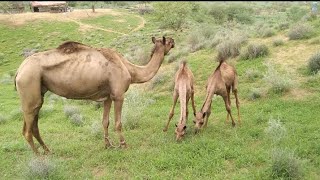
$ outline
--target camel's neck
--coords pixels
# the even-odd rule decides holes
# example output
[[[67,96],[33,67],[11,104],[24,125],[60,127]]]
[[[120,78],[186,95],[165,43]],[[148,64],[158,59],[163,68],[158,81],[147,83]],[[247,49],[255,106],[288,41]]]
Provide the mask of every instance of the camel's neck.
[[[155,50],[149,62],[146,66],[138,66],[133,64],[128,61],[124,61],[124,63],[128,70],[131,76],[131,83],[143,83],[148,81],[153,78],[159,69],[163,61],[164,57],[164,49],[165,48],[161,47],[156,49]]]

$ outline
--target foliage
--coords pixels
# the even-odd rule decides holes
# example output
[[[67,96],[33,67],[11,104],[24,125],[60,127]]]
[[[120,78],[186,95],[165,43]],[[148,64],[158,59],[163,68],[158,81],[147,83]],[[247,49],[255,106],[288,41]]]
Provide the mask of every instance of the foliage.
[[[308,13],[308,10],[306,8],[296,5],[297,6],[293,6],[288,9],[286,13],[289,20],[293,21],[291,22],[296,22],[300,20],[302,20],[300,19]]]
[[[310,72],[314,74],[318,73],[318,72],[320,69],[320,53],[318,52],[316,53],[309,58],[308,63],[308,68]]]
[[[158,2],[153,5],[155,11],[154,11],[156,19],[160,22],[160,28],[167,28],[177,30],[181,29],[187,22],[187,18],[190,12],[192,12],[192,4],[188,2]]]
[[[295,179],[302,179],[303,175],[303,168],[301,160],[296,157],[293,152],[291,152],[288,150],[281,149],[277,148],[272,150],[271,159],[272,157],[271,174],[272,178],[276,178]]]
[[[278,94],[280,94],[289,91],[293,86],[294,85],[288,74],[285,74],[281,73],[274,68],[274,66],[269,63],[267,65],[268,69],[265,75],[264,74],[264,79],[270,86],[272,91]]]
[[[273,41],[273,46],[280,46],[284,44],[284,41],[281,39],[276,39],[274,40]]]
[[[246,47],[248,48],[241,54],[241,59],[246,60],[255,59],[253,58],[263,57],[269,55],[269,48],[264,44],[250,44]]]
[[[311,37],[313,35],[314,31],[313,27],[308,24],[302,23],[297,23],[289,29],[288,36],[290,40],[307,39]]]

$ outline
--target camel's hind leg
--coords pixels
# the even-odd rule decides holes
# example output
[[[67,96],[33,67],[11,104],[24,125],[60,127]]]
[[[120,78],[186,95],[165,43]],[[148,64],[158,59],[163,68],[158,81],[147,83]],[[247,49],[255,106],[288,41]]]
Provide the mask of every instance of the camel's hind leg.
[[[104,128],[105,147],[107,148],[109,147],[113,147],[113,146],[110,141],[109,138],[108,130],[109,124],[109,118],[110,110],[112,102],[112,101],[109,96],[104,102],[104,106],[103,119],[102,123]]]
[[[235,123],[231,113],[231,109],[230,105],[228,101],[228,97],[227,96],[223,96],[223,97],[225,104],[225,105],[227,112],[230,116],[232,121],[232,125],[234,128],[235,124]]]
[[[232,88],[232,90],[235,96],[236,101],[236,105],[238,114],[238,119],[239,125],[241,125],[240,112],[239,107],[240,103],[239,101],[237,91],[238,93],[237,89],[238,85],[238,78],[236,75],[235,78]]]
[[[227,97],[228,103],[230,106],[231,109],[231,102],[230,95],[231,87],[226,87],[227,93]],[[229,119],[229,113],[227,113],[226,123],[228,123]]]
[[[41,94],[41,86],[40,82],[41,82],[39,77],[37,77],[37,72],[33,72],[33,74],[31,78],[28,73],[29,72],[26,73],[18,74],[16,78],[16,84],[17,90],[19,94],[22,108],[23,112],[24,120],[23,132],[22,133],[32,149],[34,153],[39,154],[38,150],[35,146],[33,139],[33,135],[36,137],[40,144],[45,146],[41,138],[40,137],[39,131],[37,123],[38,119],[38,114],[43,102],[43,97]]]

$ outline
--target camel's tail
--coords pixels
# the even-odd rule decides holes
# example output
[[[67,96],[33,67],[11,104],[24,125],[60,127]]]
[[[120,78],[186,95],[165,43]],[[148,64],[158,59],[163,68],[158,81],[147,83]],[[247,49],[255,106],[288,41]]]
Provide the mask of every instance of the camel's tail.
[[[184,69],[186,67],[187,63],[187,62],[188,61],[184,60],[182,62],[181,60],[180,67],[182,69]]]
[[[14,89],[17,90],[16,85],[16,78],[18,74],[18,71],[17,71],[14,78],[14,87],[15,85]]]

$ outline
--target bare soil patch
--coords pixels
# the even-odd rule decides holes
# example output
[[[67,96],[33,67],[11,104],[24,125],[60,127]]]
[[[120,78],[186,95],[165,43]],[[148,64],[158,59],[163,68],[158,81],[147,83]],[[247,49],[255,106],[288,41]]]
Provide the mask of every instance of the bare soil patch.
[[[120,12],[115,11],[111,9],[96,9],[96,13],[93,13],[91,9],[82,9],[80,10],[75,10],[71,12],[59,13],[40,12],[36,13],[29,12],[25,13],[17,14],[0,14],[0,22],[4,22],[16,26],[23,25],[31,21],[39,20],[54,21],[62,21],[67,22],[71,19],[77,20],[92,17],[97,17],[105,15],[108,15],[119,16],[123,14]]]

